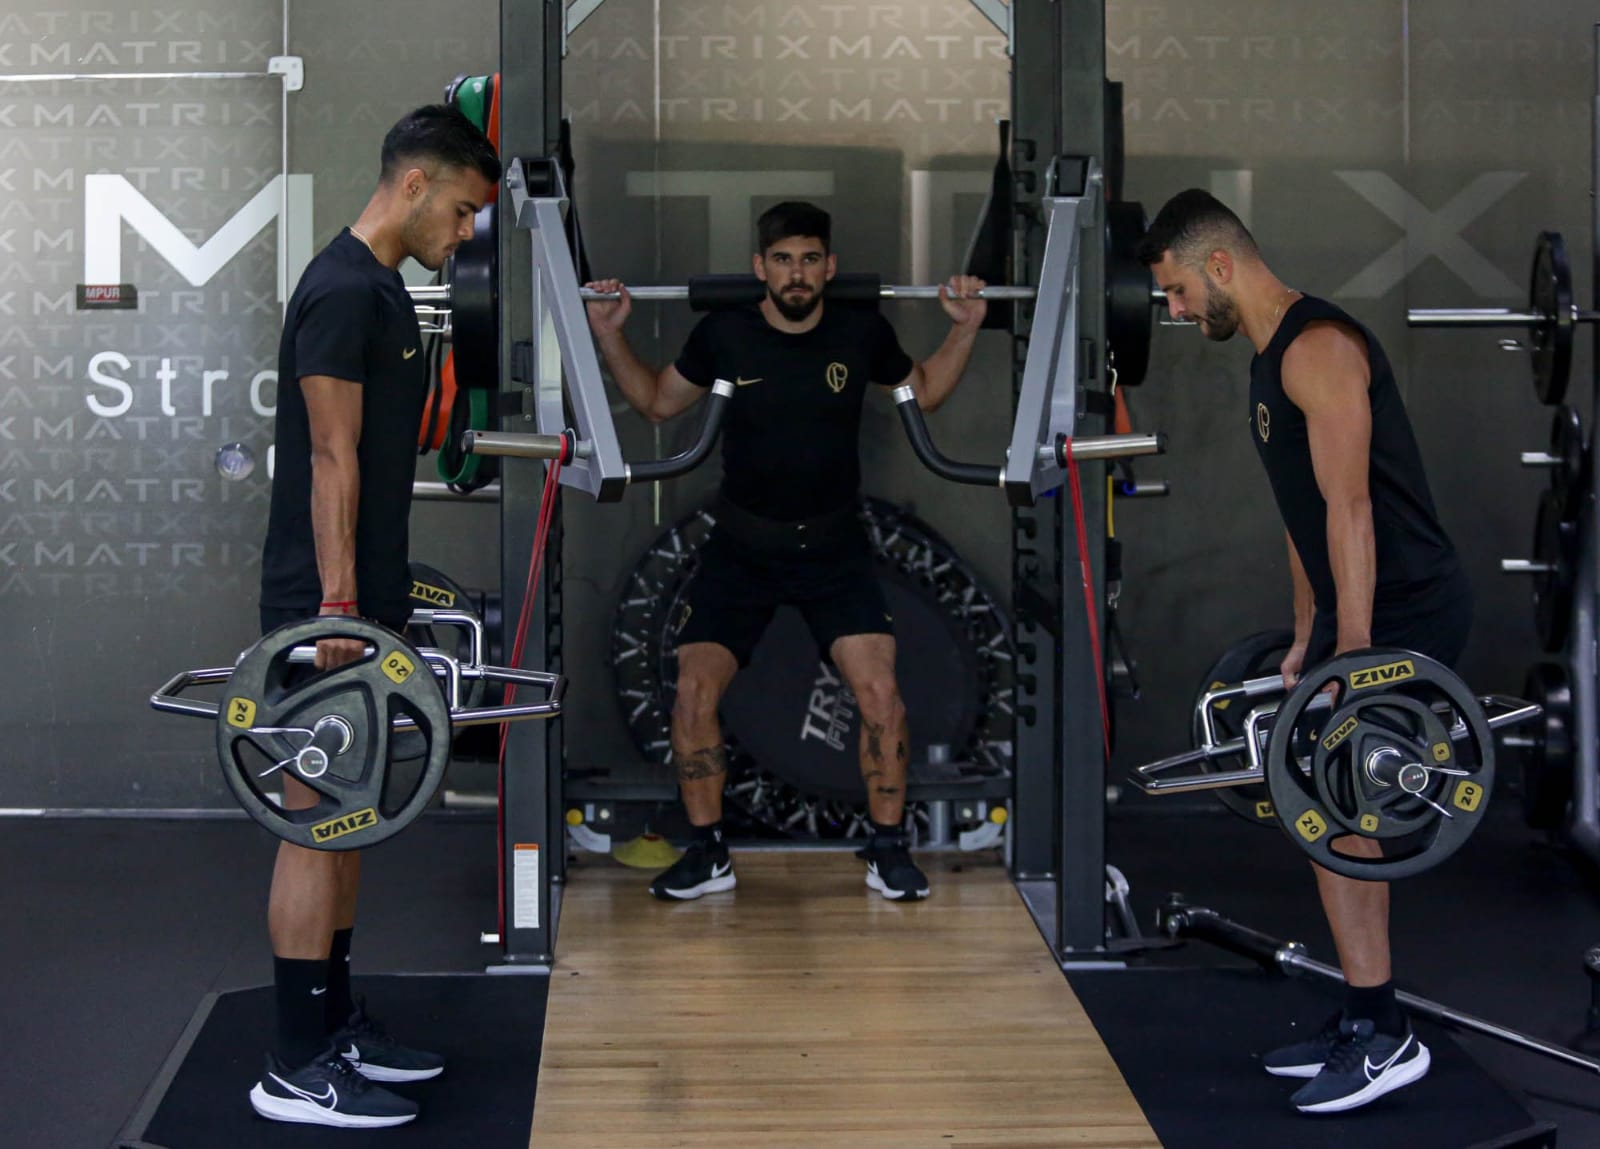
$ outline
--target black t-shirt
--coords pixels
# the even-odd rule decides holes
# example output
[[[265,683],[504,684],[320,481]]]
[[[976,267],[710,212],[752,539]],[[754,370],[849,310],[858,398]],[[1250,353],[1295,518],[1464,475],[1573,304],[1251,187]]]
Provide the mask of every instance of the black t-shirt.
[[[1465,576],[1455,549],[1439,521],[1414,434],[1391,365],[1375,336],[1334,304],[1309,296],[1296,301],[1285,313],[1273,339],[1251,364],[1250,413],[1252,435],[1285,523],[1313,589],[1318,613],[1327,617],[1336,613],[1337,595],[1328,547],[1326,506],[1313,471],[1306,416],[1285,394],[1282,382],[1282,358],[1291,343],[1311,321],[1337,321],[1360,333],[1366,344],[1370,376],[1371,425],[1369,483],[1376,553],[1375,619],[1386,614],[1421,610],[1436,598],[1451,597],[1464,584]]]
[[[900,346],[892,326],[876,309],[826,304],[820,321],[809,331],[795,335],[775,329],[756,306],[713,311],[696,325],[674,366],[686,380],[708,389],[718,377],[737,384],[723,427],[724,496],[743,509],[766,518],[789,522],[828,514],[856,500],[860,479],[858,443],[862,405],[869,382],[892,386],[903,382],[915,366]]]
[[[358,449],[360,480],[355,556],[360,614],[399,629],[409,618],[408,526],[419,429],[427,391],[426,361],[415,311],[400,274],[380,264],[365,244],[345,229],[309,263],[288,304],[280,345],[274,476],[262,574],[262,610],[316,615],[322,598],[311,512],[311,438],[301,379],[318,374],[362,384],[362,424]]]

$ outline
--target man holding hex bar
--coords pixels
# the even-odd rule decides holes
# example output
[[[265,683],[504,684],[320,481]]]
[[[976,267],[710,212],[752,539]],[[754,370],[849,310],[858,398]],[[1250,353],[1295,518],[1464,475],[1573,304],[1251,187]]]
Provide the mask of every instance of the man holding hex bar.
[[[677,621],[678,677],[671,727],[672,751],[694,838],[686,854],[650,885],[654,896],[678,901],[735,888],[736,881],[721,822],[727,763],[716,708],[736,673],[745,666],[779,604],[798,607],[824,656],[835,665],[856,696],[861,712],[860,759],[873,831],[863,857],[868,885],[890,900],[918,900],[930,893],[927,878],[910,857],[903,822],[910,738],[896,679],[893,627],[858,516],[860,416],[868,382],[913,387],[919,406],[930,411],[944,402],[961,378],[988,306],[975,296],[985,283],[973,277],[955,277],[937,293],[953,327],[941,347],[920,364],[912,362],[877,309],[822,299],[836,271],[829,214],[810,204],[785,201],[760,216],[753,270],[766,290],[758,305],[715,310],[697,324],[676,362],[658,371],[638,359],[621,331],[632,307],[628,291],[615,279],[590,283],[589,320],[600,351],[627,401],[654,422],[667,419],[693,405],[719,377],[737,385],[724,428],[724,481],[714,516],[717,523]]]
[[[1288,288],[1269,269],[1247,228],[1228,208],[1203,190],[1188,190],[1173,198],[1158,215],[1140,246],[1139,259],[1153,270],[1175,320],[1193,319],[1207,338],[1222,343],[1241,331],[1255,346],[1250,389],[1250,426],[1287,530],[1294,589],[1295,643],[1281,665],[1285,686],[1332,655],[1377,645],[1417,651],[1451,667],[1463,651],[1472,618],[1472,595],[1462,564],[1439,522],[1412,429],[1390,364],[1375,336],[1335,305]],[[1430,1060],[1397,1002],[1391,978],[1387,883],[1354,880],[1315,865],[1318,888],[1348,986],[1345,1007],[1310,1038],[1265,1054],[1264,1067],[1273,1075],[1311,1079],[1292,1098],[1301,1112],[1322,1113],[1350,1110],[1424,1077]],[[1382,857],[1381,841],[1349,835],[1334,850],[1361,857]]]

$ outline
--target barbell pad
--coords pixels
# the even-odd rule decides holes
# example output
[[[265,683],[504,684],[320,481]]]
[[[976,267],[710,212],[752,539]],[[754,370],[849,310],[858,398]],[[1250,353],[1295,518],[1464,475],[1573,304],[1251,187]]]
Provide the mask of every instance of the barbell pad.
[[[687,282],[689,303],[692,310],[703,311],[756,304],[767,296],[766,285],[753,274],[706,274],[689,277]],[[881,277],[875,273],[849,272],[838,274],[827,283],[825,299],[835,302],[866,304],[876,307],[880,303]]]

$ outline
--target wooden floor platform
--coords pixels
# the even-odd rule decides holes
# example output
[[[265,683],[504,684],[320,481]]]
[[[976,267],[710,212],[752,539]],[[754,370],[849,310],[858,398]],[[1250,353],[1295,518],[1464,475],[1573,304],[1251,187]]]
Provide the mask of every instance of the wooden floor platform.
[[[646,1149],[657,1146],[820,1149],[824,1147],[1063,1146],[1134,1149],[1161,1145],[1000,866],[957,856],[925,857],[935,896],[922,904],[894,905],[864,887],[862,864],[849,853],[745,852],[737,855],[738,891],[681,904],[663,904],[645,893],[650,875],[598,857],[572,868],[563,899],[533,1124],[533,1149]]]

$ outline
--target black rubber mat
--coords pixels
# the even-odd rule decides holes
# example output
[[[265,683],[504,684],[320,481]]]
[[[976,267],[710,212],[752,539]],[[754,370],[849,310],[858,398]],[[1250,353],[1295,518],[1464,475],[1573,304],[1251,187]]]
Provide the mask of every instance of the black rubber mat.
[[[471,1145],[476,1149],[526,1149],[529,1139],[548,988],[547,976],[395,976],[357,978],[355,992],[367,995],[370,1011],[406,1042],[446,1056],[446,1073],[431,1082],[386,1086],[421,1103],[418,1120],[393,1129],[351,1130],[284,1124],[261,1119],[251,1109],[247,1094],[262,1072],[264,1051],[274,1031],[272,989],[268,986],[209,997],[118,1144],[163,1149],[362,1149],[367,1146]]]
[[[1338,1002],[1311,985],[1248,969],[1151,969],[1069,972],[1068,979],[1166,1149],[1352,1149],[1533,1149],[1555,1145],[1554,1128],[1534,1121],[1519,1101],[1472,1061],[1448,1035],[1435,1027],[1418,1025],[1418,1034],[1432,1054],[1432,1069],[1423,1080],[1346,1114],[1302,1116],[1288,1100],[1301,1081],[1275,1078],[1261,1069],[1260,1054],[1322,1023]]]

